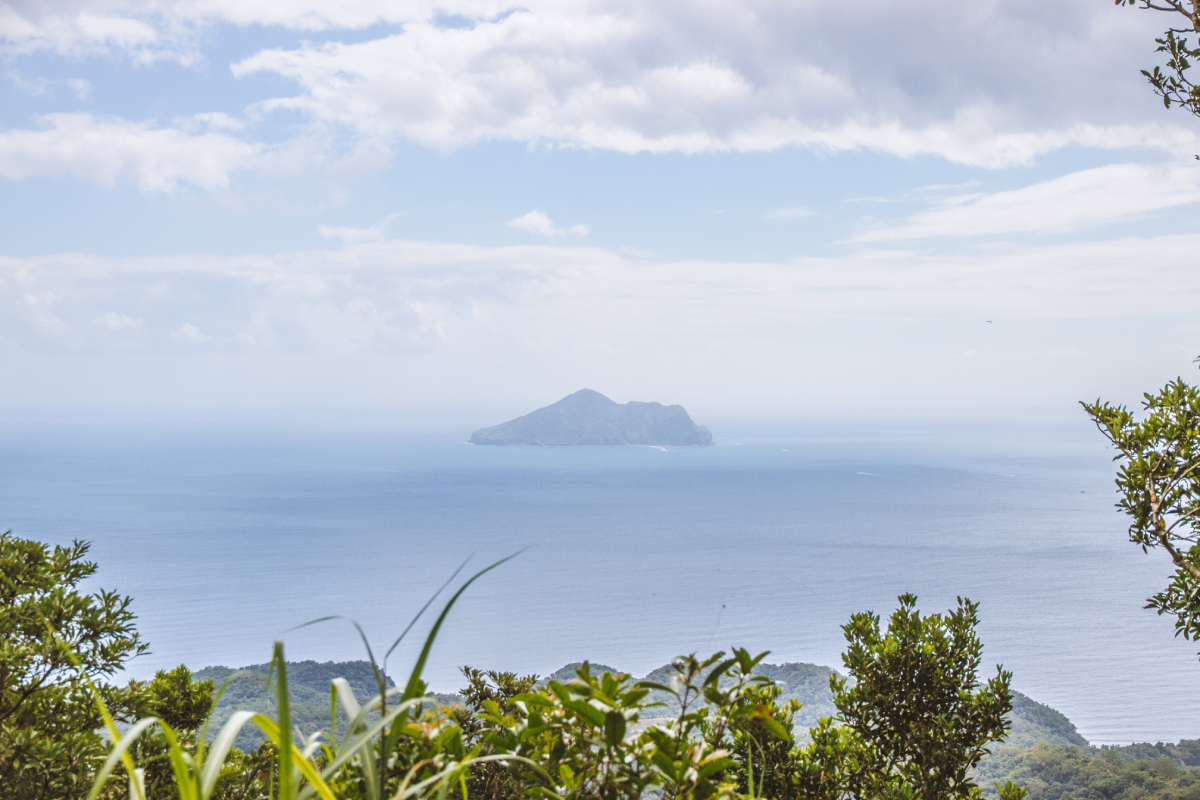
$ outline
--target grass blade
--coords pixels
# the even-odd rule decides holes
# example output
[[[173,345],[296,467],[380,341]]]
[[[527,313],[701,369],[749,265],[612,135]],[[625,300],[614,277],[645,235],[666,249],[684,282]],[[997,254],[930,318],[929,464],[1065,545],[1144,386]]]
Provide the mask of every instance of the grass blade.
[[[206,799],[212,794],[226,758],[233,745],[236,738],[245,724],[252,720],[255,712],[239,711],[233,714],[218,733],[208,751],[208,755],[201,770],[200,780],[201,796]]]
[[[462,562],[462,563],[433,595],[429,599],[416,614],[406,627],[396,639],[385,653],[383,661],[383,666],[386,672],[387,659],[428,608],[434,601],[453,581],[462,571],[470,560],[470,556]]]
[[[457,600],[466,590],[470,585],[485,574],[521,554],[528,548],[524,548],[518,552],[497,561],[475,574],[462,585],[446,604],[426,639],[418,659],[411,673],[402,698],[405,702],[419,694],[418,688],[421,682],[421,676],[434,642],[442,624]]]
[[[124,761],[127,771],[132,779],[135,770],[132,758],[128,755],[127,750],[143,732],[160,721],[154,717],[147,717],[134,724],[125,734],[115,741],[112,749],[97,775],[88,796],[88,800],[95,800],[98,796],[108,778],[119,760]]]
[[[286,664],[284,657],[283,641],[276,641],[274,647],[273,660],[277,673],[276,689],[277,693],[277,710],[279,722],[278,743],[279,787],[278,800],[293,800],[293,768],[292,735]]]
[[[176,787],[179,793],[180,800],[200,800],[197,784],[193,770],[185,757],[176,735],[171,727],[164,721],[160,721],[160,726],[168,742],[168,757],[175,777]]]
[[[353,739],[349,737],[334,759],[322,771],[322,778],[334,775],[343,765],[351,760],[360,750],[364,751],[364,761],[373,765],[375,752],[371,741],[373,737],[393,722],[395,718],[421,703],[426,698],[416,698],[402,703]],[[298,796],[297,800],[307,800],[316,790],[307,786]],[[378,783],[376,779],[371,785],[373,792]]]
[[[286,737],[289,741],[288,754],[289,769],[295,769],[310,783],[294,799],[311,797],[314,793],[318,794],[325,800],[337,800],[331,789],[309,759],[290,741],[292,737]],[[268,738],[276,745],[280,753],[279,761],[280,767],[280,792],[277,796],[279,800],[283,800],[283,750],[284,732],[278,723],[262,714],[254,713],[252,720]]]

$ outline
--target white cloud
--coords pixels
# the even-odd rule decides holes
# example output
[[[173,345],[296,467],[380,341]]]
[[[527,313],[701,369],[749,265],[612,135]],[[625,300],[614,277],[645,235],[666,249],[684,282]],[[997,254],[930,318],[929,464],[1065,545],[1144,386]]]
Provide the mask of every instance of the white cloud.
[[[135,330],[140,327],[145,320],[141,318],[137,318],[113,312],[104,312],[96,320],[99,325],[109,330],[116,331],[126,331]]]
[[[0,47],[10,55],[48,50],[69,56],[116,53],[130,54],[143,61],[170,50],[172,45],[179,50],[179,42],[166,42],[161,26],[166,21],[153,6],[138,9],[133,3],[38,2],[18,2],[0,3]]]
[[[325,237],[338,239],[348,244],[376,241],[381,241],[387,238],[387,229],[395,219],[399,217],[400,213],[394,213],[366,228],[338,227],[333,227],[322,225],[318,227],[319,234]]]
[[[60,54],[123,53],[136,60],[199,61],[216,25],[276,26],[295,31],[360,30],[377,23],[390,23],[388,34],[361,41],[274,47],[234,64],[236,76],[266,71],[292,79],[300,89],[294,96],[265,99],[260,108],[297,109],[331,130],[348,130],[372,157],[385,156],[394,138],[446,150],[490,139],[635,152],[767,151],[794,146],[830,151],[868,149],[908,157],[928,154],[988,168],[1028,162],[1041,154],[1072,145],[1107,148],[1151,146],[1190,154],[1198,139],[1181,115],[1155,116],[1156,105],[1136,70],[1148,65],[1147,48],[1162,22],[1153,15],[1076,0],[1047,5],[984,0],[970,5],[918,0],[902,5],[876,0],[846,6],[809,0],[686,1],[650,4],[621,0],[536,0],[516,6],[490,0],[391,3],[386,0],[194,0],[22,0],[0,6],[0,46],[11,55],[49,49]],[[1080,63],[1088,67],[1077,81],[1046,80],[1047,75],[1079,74]]]
[[[223,112],[207,112],[193,115],[192,119],[183,121],[188,129],[201,129],[205,128],[216,131],[242,131],[245,127],[243,122]]]
[[[885,241],[952,236],[1002,235],[1016,233],[1063,233],[1132,219],[1159,210],[1200,201],[1200,171],[1191,163],[1179,164],[1118,164],[1085,170],[1019,189],[988,194],[958,195],[942,200],[929,210],[916,214],[899,224],[868,231],[856,237],[856,241]]]
[[[801,207],[790,207],[776,210],[767,214],[767,218],[779,220],[788,219],[798,219],[816,215],[817,212]]]
[[[90,81],[83,79],[68,79],[67,84],[70,88],[78,100],[85,101],[89,98],[92,88]]]
[[[250,166],[260,147],[220,133],[189,133],[179,129],[83,113],[60,113],[41,116],[39,129],[11,129],[0,131],[0,175],[15,181],[33,177],[69,175],[110,187],[119,180],[131,182],[145,192],[171,192],[182,182],[188,182],[209,190],[228,188],[231,173]]]
[[[471,29],[442,28],[429,19],[413,18],[397,33],[368,41],[265,50],[234,65],[236,76],[268,71],[293,79],[301,94],[265,102],[262,107],[300,110],[320,122],[348,126],[365,136],[404,138],[442,150],[491,139],[642,152],[766,151],[793,145],[831,151],[871,149],[907,157],[932,153],[954,161],[991,167],[1028,162],[1043,153],[1074,144],[1092,147],[1157,146],[1180,150],[1197,140],[1180,118],[1151,118],[1153,104],[1136,72],[1156,20],[1073,1],[1054,13],[997,2],[952,6],[928,0],[898,6],[877,0],[847,8],[812,2],[637,4],[611,2],[537,3],[501,18],[479,19]],[[1045,81],[1045,74],[1069,74],[1078,62],[1090,65],[1086,83]],[[1083,89],[1104,85],[1103,96]]]
[[[211,341],[212,337],[206,335],[197,327],[190,323],[185,323],[170,333],[170,338],[178,342],[189,344],[200,344]]]
[[[576,236],[586,236],[590,231],[587,225],[577,224],[562,228],[556,227],[551,219],[543,213],[535,209],[522,216],[509,220],[504,224],[509,228],[548,238],[556,238],[569,235]]]

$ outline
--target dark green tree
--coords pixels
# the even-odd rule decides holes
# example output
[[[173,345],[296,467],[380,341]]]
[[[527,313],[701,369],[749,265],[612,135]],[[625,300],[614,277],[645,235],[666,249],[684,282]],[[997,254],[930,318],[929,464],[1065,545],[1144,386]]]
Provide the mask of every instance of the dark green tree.
[[[181,665],[172,671],[158,671],[152,680],[143,686],[143,708],[139,710],[139,716],[153,716],[163,720],[178,734],[195,735],[214,708],[214,683],[210,680],[195,681],[187,665]]]
[[[783,690],[777,685],[763,682],[749,685],[737,699],[737,706],[724,715],[729,718],[727,739],[714,742],[715,747],[725,746],[730,751],[736,764],[726,775],[735,782],[739,791],[745,794],[777,800],[789,800],[803,796],[793,778],[796,766],[793,720],[802,705],[794,698],[781,705],[778,700]]]
[[[189,669],[184,664],[171,671],[158,671],[152,680],[141,684],[130,684],[137,718],[156,717],[170,727],[187,753],[194,755],[198,734],[214,705],[213,684],[210,680],[195,681]],[[154,729],[133,746],[132,753],[144,770],[144,782],[149,798],[178,798],[173,769],[168,756],[169,744],[162,730]],[[122,786],[114,794],[120,798],[124,790]]]
[[[1168,587],[1148,600],[1147,607],[1175,618],[1176,634],[1193,641],[1200,640],[1200,431],[1200,391],[1180,379],[1167,384],[1158,394],[1144,394],[1144,416],[1139,422],[1128,408],[1100,402],[1082,404],[1101,432],[1117,450],[1115,460],[1120,463],[1116,483],[1122,499],[1116,505],[1130,517],[1129,538],[1145,552],[1161,547],[1169,556],[1176,570]]]
[[[79,583],[95,573],[97,564],[84,560],[90,545],[77,541],[65,548],[14,537],[7,531],[0,535],[0,781],[5,797],[17,800],[86,796],[96,759],[103,755],[104,744],[96,732],[102,722],[83,676],[96,682],[106,702],[118,715],[127,715],[136,705],[136,692],[107,685],[103,680],[118,671],[128,658],[146,651],[134,628],[134,614],[129,610],[130,598],[103,589],[91,595],[80,591]]]
[[[833,676],[831,685],[840,720],[854,735],[836,735],[830,730],[814,730],[814,742],[844,750],[842,770],[849,794],[859,796],[956,800],[980,796],[981,791],[969,778],[969,772],[986,753],[988,743],[1004,739],[1009,729],[1004,716],[1011,710],[1010,674],[998,667],[996,675],[982,685],[978,678],[983,646],[976,634],[978,604],[960,598],[954,611],[922,617],[912,594],[904,594],[885,631],[881,631],[879,616],[871,612],[855,614],[843,628],[849,647],[842,658],[852,680]]]
[[[465,666],[460,669],[469,683],[461,692],[465,706],[449,708],[448,713],[461,729],[467,747],[481,746],[483,753],[490,755],[497,751],[488,744],[488,735],[493,733],[493,727],[480,715],[486,713],[488,703],[493,703],[500,714],[511,715],[515,712],[514,700],[517,696],[535,690],[538,675],[518,676],[515,672],[487,671]],[[501,761],[477,763],[471,770],[468,795],[471,800],[507,800],[521,796],[521,785],[515,778],[512,770]]]

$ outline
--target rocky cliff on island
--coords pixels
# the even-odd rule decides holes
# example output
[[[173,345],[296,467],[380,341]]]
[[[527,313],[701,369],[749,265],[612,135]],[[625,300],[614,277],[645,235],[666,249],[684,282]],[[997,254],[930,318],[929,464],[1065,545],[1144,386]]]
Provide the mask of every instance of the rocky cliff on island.
[[[696,425],[681,405],[665,406],[657,402],[630,402],[620,405],[594,390],[583,389],[551,405],[505,423],[476,431],[470,438],[471,444],[487,445],[567,446],[572,445],[631,445],[676,446],[712,445],[712,436],[706,427]]]

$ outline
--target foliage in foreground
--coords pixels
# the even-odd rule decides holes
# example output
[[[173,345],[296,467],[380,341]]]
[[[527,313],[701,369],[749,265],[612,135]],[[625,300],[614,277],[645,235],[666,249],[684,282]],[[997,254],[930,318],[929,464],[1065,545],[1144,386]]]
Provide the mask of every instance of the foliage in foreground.
[[[0,785],[11,800],[54,799],[84,795],[90,782],[90,764],[103,755],[104,741],[96,732],[102,725],[101,717],[89,696],[88,681],[102,681],[116,672],[127,659],[147,649],[134,629],[130,598],[104,591],[89,595],[79,591],[79,583],[95,573],[97,565],[84,559],[90,546],[82,542],[55,547],[5,534],[0,532]],[[135,693],[101,683],[97,690],[107,706],[119,715],[137,714]]]
[[[330,725],[328,687],[333,677],[344,676],[359,697],[372,694],[374,681],[369,660],[338,662],[288,661],[289,689],[293,724],[304,737]],[[797,745],[809,744],[809,731],[824,717],[837,716],[828,680],[839,673],[826,666],[794,662],[774,664],[763,661],[752,672],[769,678],[781,691],[775,702],[782,707],[794,700],[802,705],[793,717],[793,732]],[[211,716],[210,731],[216,731],[236,710],[254,710],[270,716],[276,715],[274,693],[265,681],[270,665],[262,664],[240,668],[208,667],[193,673],[196,679],[207,679],[219,683],[233,676]],[[1014,690],[1011,694],[1013,709],[1006,718],[1010,728],[1004,744],[1026,747],[1039,743],[1075,745],[1086,748],[1090,745],[1065,715]],[[466,688],[454,693],[431,693],[431,707],[471,705],[475,679],[492,685],[494,676],[508,675],[510,681],[523,680],[528,687],[542,686],[553,680],[563,683],[574,679],[583,662],[573,662],[543,678],[464,668],[467,674]],[[649,706],[640,713],[643,724],[678,713],[669,694],[654,691],[647,698],[665,703],[660,706]],[[243,751],[256,750],[265,739],[256,729],[245,728],[234,744]],[[673,671],[668,663],[648,673],[642,679],[659,683],[668,682]],[[621,674],[624,670],[591,662],[590,672]],[[344,732],[345,714],[339,709],[338,733]]]
[[[5,734],[13,742],[42,738],[42,749],[6,749],[0,763],[10,777],[4,796],[156,799],[401,800],[418,797],[600,799],[663,797],[699,800],[742,797],[958,800],[981,794],[968,775],[990,742],[1004,738],[1012,700],[1005,671],[981,685],[975,675],[981,659],[975,605],[964,600],[946,615],[920,616],[913,595],[903,595],[885,630],[874,613],[856,614],[844,628],[848,646],[845,661],[853,684],[835,676],[829,681],[838,718],[822,718],[805,746],[797,743],[792,729],[799,702],[780,700],[782,687],[756,671],[764,656],[738,649],[704,658],[680,656],[653,682],[581,665],[570,679],[536,683],[535,679],[468,670],[467,708],[437,706],[427,697],[422,672],[441,626],[462,592],[496,563],[467,580],[443,607],[404,685],[392,686],[367,646],[376,692],[361,698],[343,676],[331,680],[327,733],[299,734],[293,721],[283,644],[277,642],[269,671],[275,695],[273,714],[239,709],[213,734],[208,729],[221,690],[182,667],[118,690],[100,681],[141,649],[125,599],[113,593],[79,594],[76,584],[95,571],[82,544],[54,550],[4,534],[1,564],[10,601],[0,613],[7,632],[0,658]],[[256,727],[268,740],[256,752],[241,752],[233,744],[246,726]],[[63,712],[59,720],[24,715],[30,708]],[[111,742],[106,748],[94,731],[101,722]],[[1004,795],[1019,800],[1019,791],[1009,784]]]
[[[876,614],[857,614],[844,629],[849,647],[844,661],[855,684],[836,678],[831,683],[839,719],[822,719],[807,746],[796,746],[791,727],[798,703],[779,704],[780,687],[753,671],[763,658],[738,649],[702,659],[690,655],[674,660],[665,682],[641,681],[581,665],[573,679],[537,685],[534,678],[468,670],[467,707],[432,709],[424,705],[419,671],[447,606],[404,689],[386,689],[363,705],[343,678],[332,682],[331,727],[341,706],[350,720],[344,737],[315,734],[300,742],[291,737],[286,664],[278,644],[274,663],[279,721],[248,712],[235,713],[207,749],[204,734],[186,741],[161,720],[144,720],[119,741],[104,768],[111,772],[123,750],[144,738],[152,725],[161,729],[179,797],[236,797],[225,762],[239,727],[252,721],[269,737],[275,765],[257,779],[252,795],[285,798],[398,798],[454,794],[469,798],[640,798],[650,795],[699,800],[742,797],[809,798],[865,797],[942,800],[980,796],[969,775],[990,742],[1004,737],[1011,700],[1005,671],[981,686],[976,676],[982,646],[975,635],[976,605],[964,600],[947,615],[920,616],[915,597],[904,595],[885,632]],[[130,760],[131,796],[138,797],[148,772]],[[673,716],[642,718],[664,695],[672,698]],[[1004,796],[1020,797],[1010,783]],[[366,723],[371,710],[379,721]]]

